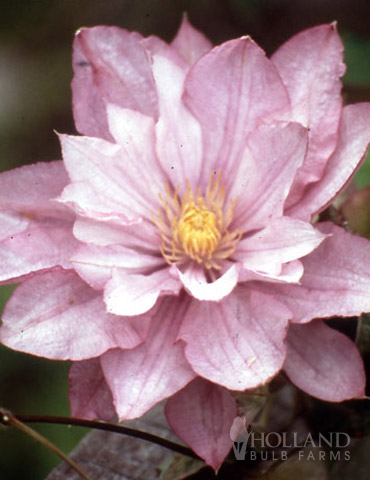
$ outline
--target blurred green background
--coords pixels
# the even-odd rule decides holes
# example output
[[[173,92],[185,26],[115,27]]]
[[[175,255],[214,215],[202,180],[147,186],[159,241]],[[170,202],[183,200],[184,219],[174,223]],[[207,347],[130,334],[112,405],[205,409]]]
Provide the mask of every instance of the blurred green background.
[[[232,37],[249,34],[270,54],[290,36],[307,27],[336,20],[345,45],[348,70],[344,79],[345,102],[370,101],[370,33],[369,28],[370,0],[198,0],[109,0],[13,0],[2,3],[0,24],[0,170],[6,170],[23,164],[60,158],[59,147],[55,132],[75,133],[72,117],[70,83],[72,75],[71,62],[71,49],[74,33],[79,27],[101,24],[116,25],[140,32],[145,35],[154,34],[168,40],[172,38],[180,24],[182,12],[186,11],[191,22],[217,44]],[[53,362],[17,353],[0,346],[0,405],[15,413],[68,415],[67,379],[68,365],[62,362]],[[32,440],[11,429],[0,428],[0,480],[42,480],[59,460]],[[84,433],[82,430],[61,426],[53,427],[44,425],[36,428],[65,451],[72,449]],[[360,187],[370,184],[370,162],[367,162],[355,179]],[[12,289],[11,287],[0,287],[1,310]]]

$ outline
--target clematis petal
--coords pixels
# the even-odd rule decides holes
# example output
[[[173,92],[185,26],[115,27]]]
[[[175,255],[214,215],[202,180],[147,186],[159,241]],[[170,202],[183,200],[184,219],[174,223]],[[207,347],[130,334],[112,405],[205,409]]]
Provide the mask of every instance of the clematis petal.
[[[103,138],[107,140],[112,139],[108,126],[106,114],[106,103],[110,103],[137,111],[150,116],[157,117],[157,100],[152,76],[145,47],[141,44],[143,37],[137,33],[133,33],[114,27],[95,27],[93,28],[84,28],[78,31],[75,39],[73,56],[74,78],[72,84],[74,115],[77,128],[79,132],[85,135]]]
[[[308,223],[286,217],[272,219],[265,228],[247,237],[239,242],[237,251],[233,254],[233,258],[242,263],[244,267],[267,273],[276,273],[276,267],[284,263],[301,258],[309,253],[317,247],[326,237],[325,235],[315,229]]]
[[[267,284],[260,284],[258,288],[269,293],[285,303],[294,314],[292,318],[293,322],[303,323],[317,317],[346,316],[356,316],[370,310],[370,273],[368,267],[370,260],[370,244],[368,240],[351,234],[328,222],[316,225],[324,234],[332,234],[314,251],[309,255],[301,260],[304,266],[304,274],[299,285]]]
[[[237,283],[238,279],[238,270],[234,263],[221,277],[211,283],[208,283],[203,268],[194,264],[190,264],[184,272],[177,268],[176,267],[177,273],[186,290],[195,298],[199,300],[218,301],[225,297],[233,290]]]
[[[287,356],[284,364],[284,368],[291,381],[304,391],[316,397],[326,401],[339,402],[353,398],[359,398],[365,396],[365,383],[366,379],[362,360],[354,343],[343,334],[332,329],[321,321],[316,321],[303,325],[290,325],[287,340]]]
[[[140,146],[130,144],[125,147],[110,143],[97,138],[77,137],[62,135],[61,139],[64,161],[73,183],[66,186],[59,200],[76,209],[79,214],[91,217],[98,220],[111,222],[120,225],[139,221],[139,217],[149,218],[159,191],[163,188],[163,181],[158,167],[155,162],[151,164],[147,162],[147,147],[143,145],[144,155],[138,159],[137,152]]]
[[[164,261],[162,257],[148,254],[125,247],[121,245],[114,245],[102,247],[91,245],[87,245],[80,248],[73,256],[71,260],[77,273],[88,283],[94,288],[103,289],[108,280],[112,277],[114,269],[119,268],[130,274],[144,274],[163,267]]]
[[[283,342],[288,320],[291,316],[291,312],[280,302],[273,297],[239,286],[233,293],[219,303],[193,301],[185,316],[178,338],[186,341],[185,355],[195,372],[209,380],[232,390],[243,390],[256,387],[270,379],[282,366],[285,356],[285,347]]]
[[[181,288],[181,282],[170,275],[169,267],[146,275],[127,273],[123,269],[117,268],[112,271],[112,277],[108,282],[105,288],[104,297],[108,312],[118,315],[133,316],[147,312],[154,306],[158,298],[163,295],[177,295]]]
[[[55,161],[51,162],[42,162],[17,168],[0,174],[0,209],[23,213],[32,217],[58,217],[59,220],[71,220],[75,217],[68,209],[54,201],[69,181],[67,173],[62,161]]]
[[[211,50],[212,46],[211,42],[199,31],[192,26],[185,15],[183,18],[180,29],[171,44],[187,61],[191,65],[203,55],[210,50]]]
[[[19,286],[7,304],[2,318],[3,322],[1,329],[1,341],[6,345],[16,350],[53,359],[64,360],[82,360],[100,355],[107,350],[118,346],[122,348],[133,348],[144,340],[148,326],[145,320],[134,320],[121,318],[107,314],[101,295],[82,282],[74,272],[58,271],[37,275],[27,280]]]
[[[92,359],[79,362],[73,362],[70,369],[69,376],[69,383],[70,387],[69,394],[69,399],[71,412],[71,416],[79,418],[90,419],[97,419],[107,421],[111,420],[115,414],[112,395],[107,385],[100,364],[100,360],[97,358]]]
[[[120,420],[138,418],[157,403],[173,394],[182,388],[196,376],[187,363],[183,353],[183,345],[176,342],[179,326],[189,303],[184,297],[181,302],[169,297],[162,300],[152,319],[150,328],[145,343],[135,349],[127,350],[115,349],[108,352],[102,356],[101,361],[104,374],[107,382],[113,394],[115,407]]]
[[[328,161],[325,172],[320,180],[316,183],[309,186],[301,200],[296,205],[286,209],[286,214],[309,221],[314,214],[324,209],[343,188],[349,181],[353,175],[356,169],[365,157],[370,138],[370,103],[358,103],[360,104],[350,105],[344,107],[340,124],[338,143],[334,152]]]
[[[61,161],[42,163],[21,167],[14,170],[0,174],[0,261],[1,267],[0,282],[13,282],[22,277],[36,271],[49,269],[59,266],[66,268],[72,268],[69,259],[78,244],[73,237],[72,230],[74,214],[65,207],[54,201],[68,181],[68,176]]]
[[[180,194],[185,193],[186,189],[186,179],[193,185],[197,186],[202,162],[202,145],[201,130],[199,124],[184,105],[182,99],[183,87],[186,71],[163,57],[155,56],[153,63],[153,73],[158,92],[160,115],[156,127],[158,157],[167,175],[170,179],[174,187],[180,187]]]
[[[184,99],[190,110],[199,121],[201,125],[204,145],[204,156],[202,162],[203,183],[207,184],[210,174],[214,169],[218,172],[222,171],[225,179],[234,178],[235,163],[244,147],[247,136],[262,120],[267,121],[289,107],[289,99],[285,88],[275,68],[265,56],[264,52],[248,37],[227,42],[213,49],[198,60],[190,70],[186,79]]]
[[[303,162],[307,146],[307,132],[301,125],[294,123],[277,123],[273,125],[264,125],[254,131],[249,138],[238,169],[233,174],[233,185],[229,188],[228,196],[230,200],[236,199],[234,213],[234,218],[231,228],[235,227],[244,230],[250,231],[256,228],[264,227],[273,216],[279,217],[283,216],[283,207],[298,168]]]
[[[335,148],[338,135],[338,128],[342,106],[340,77],[345,73],[345,67],[343,63],[343,46],[334,24],[315,27],[302,32],[292,38],[283,44],[271,58],[278,70],[288,90],[292,105],[292,114],[291,119],[299,122],[309,128],[309,146],[304,165],[300,168],[287,202],[288,205],[292,205],[301,197],[305,185],[320,179],[323,173],[327,160]]]
[[[73,267],[69,260],[78,247],[78,242],[73,238],[72,231],[72,225],[67,226],[59,225],[56,220],[53,226],[53,219],[48,221],[43,222],[29,221],[23,227],[22,232],[17,230],[6,238],[0,241],[0,262],[1,266],[0,275],[0,282],[14,283],[25,276],[41,270],[48,270],[58,266],[68,269],[72,269]]]
[[[237,412],[235,401],[227,390],[203,379],[197,377],[183,389],[170,398],[167,402],[165,409],[166,418],[169,424],[178,437],[186,443],[209,465],[217,472],[232,446],[232,442],[230,438],[230,430]]]

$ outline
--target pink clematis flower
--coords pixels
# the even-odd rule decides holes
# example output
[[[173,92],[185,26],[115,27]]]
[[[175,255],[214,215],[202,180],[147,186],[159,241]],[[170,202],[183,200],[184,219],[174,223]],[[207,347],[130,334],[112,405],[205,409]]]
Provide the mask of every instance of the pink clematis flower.
[[[261,386],[283,369],[298,387],[319,398],[335,402],[363,396],[365,377],[362,362],[354,343],[316,318],[357,315],[370,309],[370,243],[328,223],[311,225],[312,217],[327,206],[348,181],[365,155],[370,138],[370,103],[342,107],[340,76],[344,74],[343,48],[334,25],[324,25],[302,32],[284,44],[271,59],[247,36],[214,47],[185,20],[172,44],[109,26],[84,29],[77,33],[74,49],[73,105],[76,125],[82,136],[61,136],[63,162],[33,165],[0,175],[1,222],[3,226],[0,249],[3,265],[0,281],[22,281],[5,308],[1,333],[1,342],[12,348],[48,358],[74,360],[70,374],[72,415],[109,420],[116,412],[120,420],[138,418],[154,405],[167,398],[165,412],[172,429],[216,470],[232,446],[229,432],[236,414],[236,403],[229,391],[242,391]]]

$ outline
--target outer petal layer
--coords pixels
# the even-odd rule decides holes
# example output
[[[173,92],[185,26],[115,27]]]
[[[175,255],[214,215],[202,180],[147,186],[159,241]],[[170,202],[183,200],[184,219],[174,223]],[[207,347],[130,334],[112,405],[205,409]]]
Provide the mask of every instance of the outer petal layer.
[[[200,378],[196,378],[183,389],[168,400],[165,409],[165,413],[169,424],[179,438],[185,442],[210,466],[217,471],[231,448],[230,430],[236,414],[236,402],[225,389]]]
[[[270,296],[261,294],[243,287],[239,287],[225,299],[219,303],[193,301],[185,316],[184,321],[178,337],[186,342],[185,355],[193,369],[200,375],[216,383],[232,390],[243,390],[256,387],[270,379],[282,366],[285,356],[285,347],[283,342],[288,319],[292,315],[285,306]]]
[[[314,214],[324,209],[343,188],[349,181],[353,175],[356,169],[364,158],[370,141],[370,103],[361,103],[344,107],[340,124],[338,143],[334,152],[327,163],[326,169],[321,179],[307,188],[302,198],[296,205],[286,209],[286,214],[309,221]]]
[[[356,346],[344,335],[330,328],[323,321],[315,321],[305,325],[291,325],[288,332],[287,343],[287,356],[285,361],[284,368],[290,379],[301,389],[314,396],[323,400],[340,402],[349,399],[363,397],[365,393],[365,383],[366,379],[362,360]]]
[[[185,15],[184,17],[181,26],[176,36],[172,42],[172,47],[178,51],[187,62],[191,65],[200,57],[212,48],[211,42],[200,32],[191,25]]]
[[[157,403],[173,394],[182,388],[196,376],[186,361],[183,351],[184,347],[181,343],[175,343],[180,323],[188,304],[187,300],[179,301],[170,297],[163,300],[152,319],[150,330],[145,343],[137,348],[125,351],[120,349],[112,350],[103,355],[102,360],[103,371],[114,398],[115,408],[121,420],[137,418]]]
[[[327,160],[334,149],[337,141],[338,127],[342,107],[340,78],[346,69],[343,63],[343,45],[338,35],[334,24],[315,27],[300,33],[289,40],[273,55],[272,61],[276,66],[288,90],[292,105],[292,114],[291,119],[309,127],[309,147],[307,156],[304,164],[300,170],[293,186],[288,202],[296,201],[301,196],[305,185],[320,179],[326,164]]]
[[[68,181],[68,176],[61,161],[47,163],[40,163],[15,169],[0,175],[0,261],[1,267],[0,282],[12,281],[36,271],[48,269],[58,266],[66,268],[72,268],[69,260],[78,243],[74,239],[72,235],[72,227],[74,216],[67,208],[54,201]]]
[[[140,112],[147,115],[156,116],[157,112],[156,94],[146,51],[142,44],[143,37],[137,33],[131,33],[115,27],[97,27],[80,29],[76,36],[74,46],[73,63],[75,75],[72,84],[74,115],[77,128],[82,134],[112,140],[108,127],[106,113],[106,103],[111,103]]]
[[[304,273],[300,285],[266,284],[259,283],[258,288],[269,293],[285,303],[293,313],[292,321],[300,323],[309,321],[313,318],[337,316],[356,316],[370,310],[370,274],[368,266],[370,262],[370,241],[351,234],[329,223],[324,223],[316,225],[323,233],[332,234],[313,252],[302,260],[304,267]]]
[[[42,274],[27,280],[18,287],[7,304],[3,316],[3,324],[1,328],[1,341],[11,348],[36,355],[59,360],[82,360],[100,355],[107,350],[118,346],[124,348],[133,348],[144,340],[148,325],[144,318],[136,321],[107,314],[100,294],[89,287],[73,272],[60,271]]]
[[[71,411],[71,416],[88,419],[96,419],[108,421],[114,417],[115,413],[112,395],[106,383],[100,364],[100,359],[93,359],[80,362],[74,362],[70,368],[69,377],[70,390],[69,391],[69,399]]]

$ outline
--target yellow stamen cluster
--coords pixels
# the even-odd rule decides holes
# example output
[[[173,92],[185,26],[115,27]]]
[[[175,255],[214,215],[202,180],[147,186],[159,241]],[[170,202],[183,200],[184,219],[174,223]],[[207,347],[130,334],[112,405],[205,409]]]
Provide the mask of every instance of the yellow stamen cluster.
[[[212,174],[205,194],[202,196],[198,188],[194,194],[189,182],[186,193],[179,199],[178,188],[172,194],[166,184],[165,189],[166,197],[159,196],[162,206],[155,221],[161,236],[161,252],[168,264],[182,263],[191,259],[202,265],[207,269],[220,269],[222,260],[227,258],[234,252],[242,234],[240,231],[228,232],[233,216],[234,201],[230,206],[225,215],[224,210],[225,195],[224,189],[220,184],[220,176],[215,180]]]

